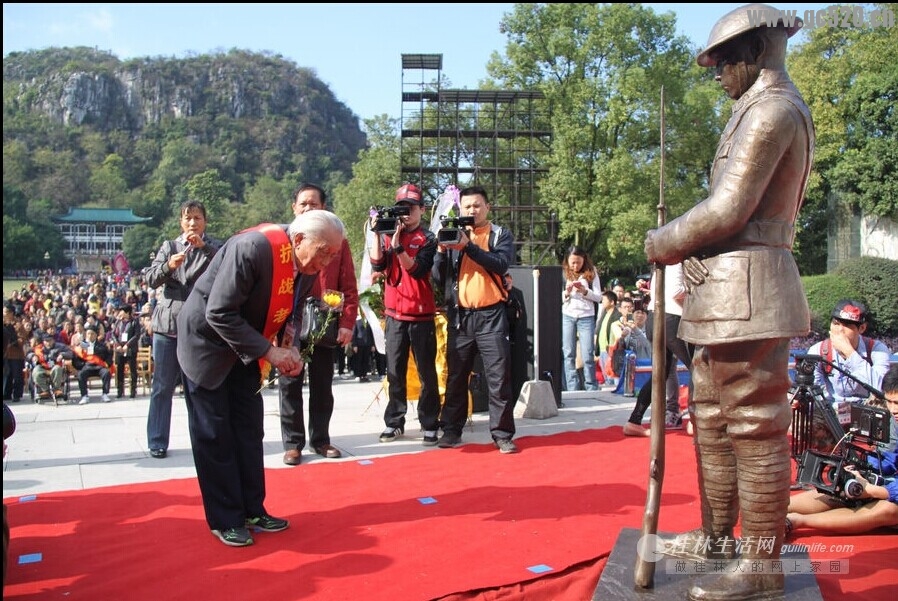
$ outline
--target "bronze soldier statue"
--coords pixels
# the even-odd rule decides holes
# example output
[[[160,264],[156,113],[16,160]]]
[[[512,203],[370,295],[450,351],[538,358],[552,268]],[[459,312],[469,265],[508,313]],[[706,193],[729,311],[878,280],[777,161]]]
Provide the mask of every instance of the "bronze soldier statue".
[[[787,41],[803,25],[799,18],[790,26],[752,26],[749,10],[777,11],[772,5],[750,4],[729,12],[713,26],[706,49],[696,57],[699,65],[716,69],[716,79],[735,102],[712,165],[709,196],[680,217],[646,234],[645,249],[649,261],[670,265],[682,261],[688,290],[678,336],[696,346],[692,369],[694,392],[692,404],[702,516],[702,529],[682,534],[666,546],[671,553],[703,559],[729,559],[735,556],[733,533],[741,508],[741,558],[764,566],[763,572],[741,571],[698,579],[688,591],[694,601],[760,599],[784,594],[784,575],[776,572],[790,492],[790,456],[787,433],[790,422],[788,361],[790,337],[806,335],[811,319],[792,250],[795,223],[811,168],[815,138],[810,111],[784,69]]]

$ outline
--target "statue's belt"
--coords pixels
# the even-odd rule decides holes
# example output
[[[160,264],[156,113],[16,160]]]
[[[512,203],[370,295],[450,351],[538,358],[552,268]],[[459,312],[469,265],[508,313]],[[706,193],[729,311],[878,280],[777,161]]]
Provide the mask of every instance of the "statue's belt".
[[[732,238],[727,240],[725,246],[704,249],[695,255],[702,259],[718,255],[727,252],[739,250],[752,250],[752,247],[766,247],[791,249],[794,237],[794,229],[792,225],[784,222],[762,221],[753,221],[748,223],[742,231]]]

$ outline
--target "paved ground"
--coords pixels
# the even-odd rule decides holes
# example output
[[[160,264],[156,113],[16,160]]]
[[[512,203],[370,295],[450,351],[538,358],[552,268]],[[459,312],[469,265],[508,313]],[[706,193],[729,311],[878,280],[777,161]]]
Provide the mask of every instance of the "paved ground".
[[[35,404],[26,399],[19,403],[10,403],[17,419],[17,431],[7,442],[9,449],[4,461],[3,486],[5,498],[62,490],[75,490],[120,484],[195,477],[183,397],[175,396],[169,456],[161,460],[150,457],[146,441],[146,421],[149,399],[147,395],[102,404],[96,390],[92,390],[92,403],[83,406],[75,405]],[[405,436],[391,443],[379,443],[378,436],[384,426],[382,417],[386,401],[379,382],[361,383],[336,376],[334,383],[336,406],[331,425],[332,443],[343,451],[343,459],[324,459],[306,449],[303,453],[303,464],[314,461],[352,461],[358,458],[409,452],[442,452],[441,448],[423,448],[415,411],[410,407]],[[517,437],[552,434],[564,431],[598,428],[624,424],[635,400],[607,391],[587,393],[563,393],[563,404],[557,416],[545,419],[516,418]],[[263,392],[265,408],[265,464],[267,468],[296,469],[283,464],[276,389]],[[474,413],[463,435],[464,442],[490,443],[487,413]]]

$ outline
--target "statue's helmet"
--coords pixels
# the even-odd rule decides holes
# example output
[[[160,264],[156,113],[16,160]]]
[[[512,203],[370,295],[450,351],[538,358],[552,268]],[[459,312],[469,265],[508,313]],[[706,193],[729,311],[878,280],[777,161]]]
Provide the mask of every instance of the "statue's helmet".
[[[703,67],[714,67],[716,62],[711,56],[716,48],[740,35],[758,27],[758,21],[765,27],[768,19],[773,19],[774,15],[778,15],[782,12],[773,6],[760,4],[747,4],[731,11],[719,19],[712,28],[706,48],[696,56],[697,64]],[[776,23],[785,26],[787,36],[791,37],[800,30],[803,25],[802,19],[795,15],[790,26],[786,26],[781,16]]]

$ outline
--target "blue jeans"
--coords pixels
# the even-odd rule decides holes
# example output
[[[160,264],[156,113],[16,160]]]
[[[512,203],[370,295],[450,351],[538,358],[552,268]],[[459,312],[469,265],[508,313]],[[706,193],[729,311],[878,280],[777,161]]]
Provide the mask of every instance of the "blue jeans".
[[[566,390],[570,391],[579,390],[579,384],[576,365],[576,346],[579,338],[580,353],[584,364],[583,370],[584,376],[585,390],[598,390],[595,372],[594,350],[595,316],[576,318],[562,313],[562,349],[565,373]]]
[[[153,362],[153,375],[147,425],[148,448],[167,450],[169,445],[172,403],[175,388],[181,379],[181,371],[177,356],[177,338],[158,334],[154,334],[152,346]]]

